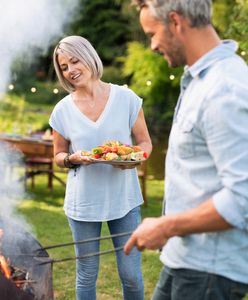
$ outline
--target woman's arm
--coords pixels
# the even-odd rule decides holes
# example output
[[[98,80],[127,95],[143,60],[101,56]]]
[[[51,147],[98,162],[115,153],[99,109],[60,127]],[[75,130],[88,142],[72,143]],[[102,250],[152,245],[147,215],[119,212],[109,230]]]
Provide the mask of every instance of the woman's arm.
[[[140,146],[142,149],[144,151],[148,153],[149,156],[152,150],[152,144],[151,140],[146,123],[144,116],[143,109],[141,108],[138,115],[137,119],[133,127],[132,132],[133,135],[135,139],[136,144]]]
[[[55,163],[60,167],[65,167],[64,162],[65,157],[68,155],[69,151],[69,141],[65,139],[62,135],[60,135],[57,131],[53,130],[53,139],[54,151],[54,155]]]
[[[64,138],[64,137],[54,130],[53,131],[54,156],[56,164],[60,167],[68,167],[65,163],[65,158],[68,156],[69,152],[69,146],[70,142]],[[73,165],[81,164],[85,165],[92,164],[88,157],[84,156],[83,157],[80,150],[74,153],[70,154],[69,158],[68,159],[67,164],[75,164]]]

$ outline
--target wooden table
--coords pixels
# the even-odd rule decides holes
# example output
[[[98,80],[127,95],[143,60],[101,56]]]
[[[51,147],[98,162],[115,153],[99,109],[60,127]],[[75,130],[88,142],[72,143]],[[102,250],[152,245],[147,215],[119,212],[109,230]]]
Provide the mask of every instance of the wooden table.
[[[44,141],[41,139],[32,138],[26,137],[22,137],[7,135],[2,135],[4,134],[0,135],[0,140],[7,142],[14,148],[21,151],[26,157],[36,157],[40,156],[41,157],[53,159],[53,145],[52,141]]]
[[[53,178],[59,181],[65,187],[65,182],[55,175],[53,164],[54,155],[53,152],[53,145],[52,141],[46,141],[41,139],[30,137],[12,135],[4,134],[0,134],[0,141],[7,142],[13,149],[17,149],[23,153],[25,159],[24,159],[26,166],[25,176],[25,180],[31,177],[32,181],[32,186],[34,186],[34,177],[39,174],[45,173],[48,174],[48,185],[51,190],[53,186],[52,182]],[[43,164],[43,168],[41,167]]]

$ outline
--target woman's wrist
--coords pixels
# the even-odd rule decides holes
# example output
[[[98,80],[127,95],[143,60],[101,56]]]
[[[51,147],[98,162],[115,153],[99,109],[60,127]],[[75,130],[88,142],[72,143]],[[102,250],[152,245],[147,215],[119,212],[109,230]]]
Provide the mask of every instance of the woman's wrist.
[[[70,157],[71,153],[69,153],[65,156],[64,161],[64,167],[71,169],[75,169],[75,168],[79,167],[79,165],[75,164],[70,161]]]

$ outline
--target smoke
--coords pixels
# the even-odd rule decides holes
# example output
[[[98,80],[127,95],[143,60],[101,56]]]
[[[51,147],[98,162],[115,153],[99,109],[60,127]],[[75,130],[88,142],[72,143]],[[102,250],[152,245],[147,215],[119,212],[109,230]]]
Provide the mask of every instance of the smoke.
[[[62,36],[65,26],[71,22],[76,9],[78,5],[79,0],[27,0],[23,1],[19,0],[0,0],[1,15],[0,22],[0,56],[1,60],[0,67],[0,93],[3,94],[10,79],[12,63],[17,59],[24,61],[35,59],[36,50],[45,52],[55,39]],[[4,219],[18,221],[18,223],[27,228],[27,224],[16,213],[16,207],[18,203],[24,197],[24,188],[23,181],[20,181],[20,174],[15,173],[21,164],[21,154],[13,150],[5,144],[1,142],[0,147],[0,219]]]
[[[35,49],[41,49],[45,52],[49,46],[58,36],[62,36],[65,25],[71,22],[76,8],[77,8],[79,0],[27,0],[23,1],[19,0],[1,0],[0,5],[1,9],[0,28],[0,55],[1,59],[0,68],[0,93],[2,93],[6,90],[6,86],[9,81],[12,63],[16,59],[32,59],[35,53]]]
[[[24,186],[19,170],[21,167],[23,170],[22,159],[22,154],[12,148],[6,143],[0,142],[0,183],[1,181],[0,190],[0,220],[12,221],[15,220],[19,224],[23,224],[27,228],[27,224],[21,216],[16,214],[16,207],[18,203],[22,200],[24,193]]]

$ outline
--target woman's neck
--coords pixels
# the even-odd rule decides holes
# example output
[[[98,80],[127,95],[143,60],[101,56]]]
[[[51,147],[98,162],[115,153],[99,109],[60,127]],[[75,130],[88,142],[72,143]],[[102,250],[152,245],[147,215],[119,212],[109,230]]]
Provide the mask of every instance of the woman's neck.
[[[100,80],[96,80],[89,82],[86,86],[82,87],[78,87],[73,93],[73,98],[78,99],[93,99],[97,97],[103,90],[105,83]]]
[[[79,104],[77,105],[82,105],[86,104],[87,105],[91,108],[95,108],[95,107],[105,96],[108,92],[108,84],[100,80],[96,80],[91,82],[91,83],[84,87],[77,88],[75,92],[73,92],[72,97],[75,103]]]

